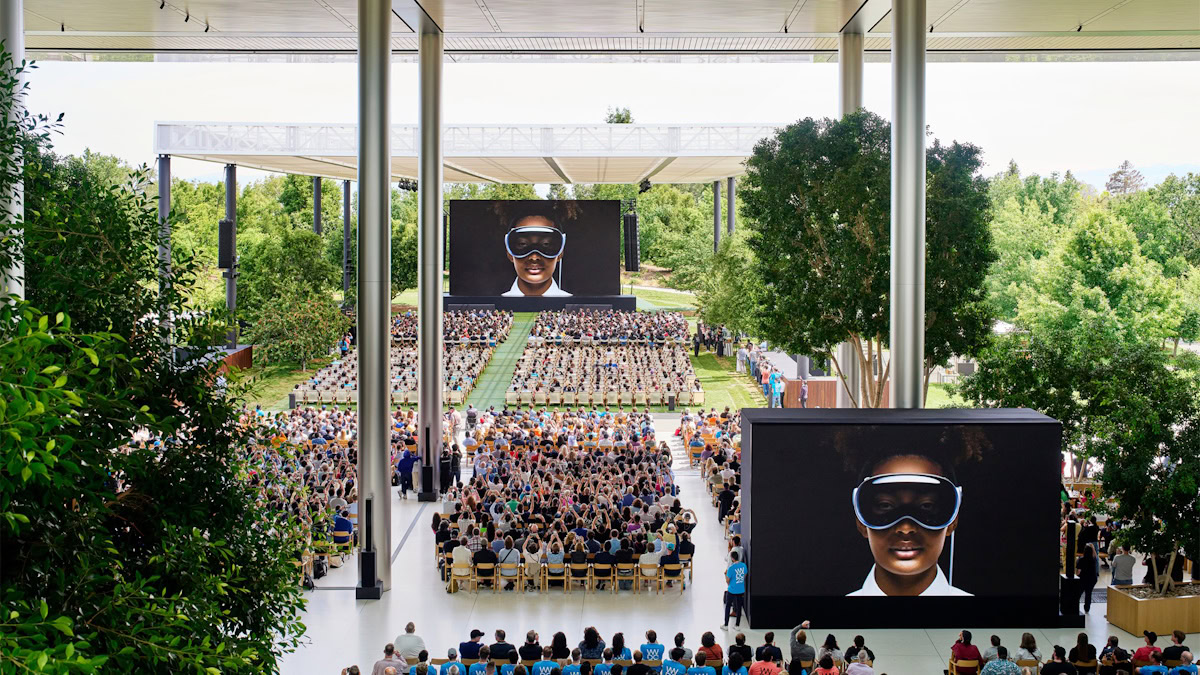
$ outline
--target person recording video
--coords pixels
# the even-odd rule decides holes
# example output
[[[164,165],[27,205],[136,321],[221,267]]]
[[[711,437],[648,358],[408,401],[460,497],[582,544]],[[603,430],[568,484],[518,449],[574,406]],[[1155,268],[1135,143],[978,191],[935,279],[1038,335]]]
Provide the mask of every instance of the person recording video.
[[[508,291],[503,293],[504,297],[568,297],[572,294],[562,290],[554,278],[555,271],[559,270],[565,248],[566,234],[549,218],[539,215],[530,215],[518,218],[505,236],[505,246],[508,259],[513,264],[516,277]]]

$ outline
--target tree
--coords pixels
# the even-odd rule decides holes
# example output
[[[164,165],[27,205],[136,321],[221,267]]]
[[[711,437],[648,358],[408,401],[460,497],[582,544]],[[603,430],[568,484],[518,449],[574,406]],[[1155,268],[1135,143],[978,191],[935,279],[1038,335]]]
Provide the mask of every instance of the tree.
[[[1194,382],[1171,369],[1162,350],[1151,342],[1123,342],[1103,334],[1064,333],[1054,328],[1002,336],[978,355],[979,370],[956,385],[954,391],[976,405],[987,407],[1028,407],[1039,411],[1062,422],[1064,447],[1074,456],[1073,475],[1082,476],[1090,461],[1097,469],[1106,495],[1117,503],[1113,516],[1130,524],[1119,532],[1120,540],[1141,552],[1168,555],[1172,564],[1177,550],[1197,540],[1199,517],[1197,507],[1200,466],[1200,413],[1194,403],[1197,391]],[[1156,592],[1165,592],[1167,586],[1156,585]]]
[[[194,257],[180,255],[167,275],[159,276],[157,210],[144,191],[149,172],[139,168],[118,186],[77,162],[52,155],[44,116],[9,116],[7,108],[22,97],[6,54],[0,69],[0,194],[24,181],[27,220],[0,223],[5,232],[17,224],[26,244],[22,255],[11,237],[0,239],[0,270],[20,255],[27,267],[29,301],[0,297],[0,558],[5,564],[0,580],[0,670],[7,672],[277,672],[279,656],[295,648],[304,629],[298,615],[304,604],[292,565],[305,550],[304,532],[295,514],[261,506],[243,447],[248,438],[238,420],[237,386],[224,393],[213,387],[226,325],[220,313],[189,312],[189,295],[200,266]],[[281,476],[280,489],[301,489]],[[23,170],[10,159],[21,152]],[[153,442],[133,440],[146,431]]]
[[[1178,232],[1181,242],[1179,253],[1192,265],[1200,266],[1200,173],[1188,173],[1184,178],[1171,174],[1150,192],[1154,200],[1166,208]]]
[[[711,257],[708,274],[701,279],[698,294],[701,318],[706,323],[713,325],[724,325],[735,334],[741,332],[754,333],[753,299],[758,292],[757,279],[752,272],[752,255],[744,240],[746,236],[739,232],[722,240],[718,253]]]
[[[325,254],[323,237],[306,228],[294,228],[289,225],[271,233],[259,231],[246,233],[244,237],[239,232],[240,278],[238,303],[240,315],[256,322],[263,311],[271,311],[283,295],[300,291],[306,296],[328,292],[336,284],[341,285],[340,265],[334,265]]]
[[[417,286],[418,256],[418,236],[416,224],[393,220],[391,234],[391,293],[394,298],[404,291]],[[348,301],[355,302],[357,287],[357,222],[351,226],[350,251],[351,276]],[[343,243],[340,233],[336,239],[326,239],[326,258],[330,265],[341,267]]]
[[[269,363],[299,363],[301,371],[307,370],[307,364],[315,358],[327,353],[332,345],[349,330],[350,321],[328,295],[307,292],[302,288],[294,288],[274,299],[268,311],[264,311],[251,330],[250,337],[254,344],[261,345],[262,358]]]
[[[1018,310],[1018,324],[1032,329],[1053,330],[1062,334],[1102,332],[1121,342],[1167,339],[1175,334],[1179,319],[1173,311],[1176,291],[1174,285],[1163,277],[1161,266],[1142,255],[1136,236],[1127,223],[1100,207],[1095,207],[1083,215],[1069,228],[1050,255],[1039,263],[1034,272],[1031,285],[1024,289]]]
[[[628,124],[633,123],[632,115],[628,107],[608,107],[605,121],[609,124]]]
[[[1183,232],[1174,221],[1167,207],[1157,200],[1151,192],[1144,190],[1127,195],[1119,196],[1108,202],[1112,213],[1126,221],[1135,233],[1142,253],[1159,264],[1167,278],[1179,278],[1188,269],[1188,260],[1183,256],[1185,244]]]
[[[747,174],[741,194],[743,212],[753,229],[748,242],[755,258],[752,269],[763,289],[756,299],[755,318],[761,335],[787,352],[823,355],[836,364],[834,346],[846,340],[854,344],[861,374],[862,407],[879,407],[890,371],[885,363],[877,374],[873,366],[887,343],[889,327],[890,223],[890,126],[883,118],[862,110],[838,120],[800,120],[759,143],[747,163]],[[979,306],[984,275],[993,257],[987,229],[987,183],[975,176],[980,149],[969,145],[935,143],[928,151],[927,238],[940,244],[927,250],[926,286],[950,297],[935,298],[941,336],[927,343],[926,359],[942,359],[943,349],[953,341],[959,353],[972,353],[984,309]]]
[[[1145,188],[1145,180],[1141,173],[1137,171],[1129,160],[1125,160],[1114,173],[1110,174],[1106,184],[1106,190],[1110,193],[1116,195],[1123,195],[1135,193]]]

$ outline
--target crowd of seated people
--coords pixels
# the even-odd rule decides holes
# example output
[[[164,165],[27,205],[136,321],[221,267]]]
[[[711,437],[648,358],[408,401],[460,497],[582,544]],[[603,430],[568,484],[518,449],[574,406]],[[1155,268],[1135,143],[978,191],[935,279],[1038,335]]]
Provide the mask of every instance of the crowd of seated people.
[[[545,588],[563,583],[564,575],[594,579],[599,587],[608,579],[597,579],[595,566],[626,564],[682,565],[679,555],[689,556],[694,550],[689,534],[696,524],[695,515],[680,506],[667,444],[657,444],[648,413],[516,411],[484,411],[468,438],[467,454],[475,471],[464,485],[451,487],[442,510],[433,521],[439,564],[454,591],[466,577],[478,576],[478,565],[499,565],[498,578],[505,588],[513,588],[524,578],[527,588]],[[674,584],[681,570],[672,568],[663,583]],[[615,570],[601,566],[599,576],[608,577]],[[635,579],[618,579],[625,588]],[[565,568],[572,563],[578,566],[573,572]]]
[[[480,344],[466,343],[446,346],[443,352],[444,396],[445,403],[460,403],[466,399],[495,351],[494,347]],[[351,402],[357,400],[357,350],[351,349],[344,357],[317,371],[310,379],[295,386],[294,391],[298,403],[319,402]],[[400,346],[392,345],[390,359],[392,399],[394,403],[415,402],[418,383],[418,352],[415,346]]]
[[[567,344],[573,342],[598,342],[604,344],[623,344],[633,342],[646,342],[661,345],[670,342],[686,343],[688,335],[687,319],[680,312],[648,312],[609,310],[580,310],[576,311],[545,311],[540,313],[531,331],[530,340],[535,343]]]
[[[700,466],[700,473],[708,487],[731,552],[740,544],[740,459],[741,419],[740,412],[735,412],[727,407],[719,413],[715,408],[693,412],[685,411],[681,416],[680,435],[688,451],[690,464]]]
[[[1075,644],[1068,648],[1056,644],[1042,654],[1032,633],[1024,633],[1015,652],[1003,645],[1000,636],[990,636],[990,646],[981,652],[978,646],[972,644],[972,634],[968,631],[962,631],[952,648],[952,662],[977,662],[978,666],[958,671],[983,675],[1051,675],[1091,673],[1101,675],[1115,675],[1122,672],[1137,675],[1196,675],[1197,671],[1192,652],[1184,643],[1187,634],[1177,629],[1171,636],[1171,645],[1164,650],[1156,646],[1158,636],[1149,630],[1145,632],[1142,646],[1132,653],[1121,646],[1117,636],[1110,636],[1102,650],[1090,643],[1087,633],[1079,632]]]
[[[687,396],[689,402],[703,389],[682,346],[642,344],[570,346],[530,342],[516,365],[509,394],[532,396],[537,404],[556,403],[542,397],[569,397],[568,405],[576,403],[650,405],[661,404],[669,395]]]
[[[519,645],[508,641],[505,630],[496,630],[489,645],[482,630],[470,630],[469,639],[437,652],[445,657],[431,658],[430,647],[409,622],[404,633],[383,647],[381,658],[372,665],[371,672],[381,675],[576,675],[779,675],[785,671],[790,675],[875,675],[874,655],[860,634],[843,654],[831,633],[819,649],[807,644],[808,621],[791,631],[788,652],[776,645],[774,632],[765,633],[763,645],[751,646],[742,632],[723,648],[714,632],[704,632],[693,650],[684,632],[676,633],[671,640],[660,639],[655,630],[647,630],[639,646],[618,631],[607,642],[593,626],[585,628],[580,640],[573,647],[564,632],[557,632],[546,641],[534,630],[527,631]],[[342,670],[343,675],[359,675],[362,671],[356,665]]]
[[[513,315],[511,311],[493,310],[452,310],[443,313],[443,338],[448,344],[469,343],[495,347],[506,339],[512,327]],[[418,316],[414,310],[395,316],[391,329],[392,339],[397,342],[416,341],[418,334]]]

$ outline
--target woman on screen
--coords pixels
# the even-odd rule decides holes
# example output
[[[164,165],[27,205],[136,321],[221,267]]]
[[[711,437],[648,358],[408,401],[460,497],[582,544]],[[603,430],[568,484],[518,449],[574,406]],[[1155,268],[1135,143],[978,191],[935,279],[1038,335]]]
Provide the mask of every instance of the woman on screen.
[[[963,489],[952,480],[952,457],[941,448],[927,450],[901,449],[882,453],[876,452],[863,471],[861,483],[852,491],[852,503],[858,531],[868,542],[874,563],[860,589],[847,595],[852,596],[968,596],[972,594],[952,586],[938,564],[947,540],[957,529]]]
[[[501,295],[505,297],[568,297],[572,294],[562,290],[554,278],[565,249],[566,236],[553,221],[542,215],[529,215],[517,219],[504,238],[507,256],[514,266],[516,277],[510,289]]]

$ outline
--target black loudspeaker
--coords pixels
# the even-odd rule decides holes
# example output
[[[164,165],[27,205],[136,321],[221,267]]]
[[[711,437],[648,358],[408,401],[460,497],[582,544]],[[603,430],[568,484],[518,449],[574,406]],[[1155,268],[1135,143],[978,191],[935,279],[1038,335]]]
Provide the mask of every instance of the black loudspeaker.
[[[235,252],[234,251],[234,224],[233,220],[223,219],[219,221],[219,238],[218,267],[224,269],[231,269],[234,265]]]
[[[676,408],[676,395],[671,393],[668,397],[668,411],[674,412]]]
[[[356,599],[382,599],[382,584],[378,581],[377,572],[377,551],[363,550],[359,552],[360,578],[364,580],[374,579],[374,583],[369,584],[363,580],[355,589],[356,593]]]
[[[640,270],[640,249],[638,239],[638,217],[636,212],[630,212],[623,215],[625,271],[636,272]]]

